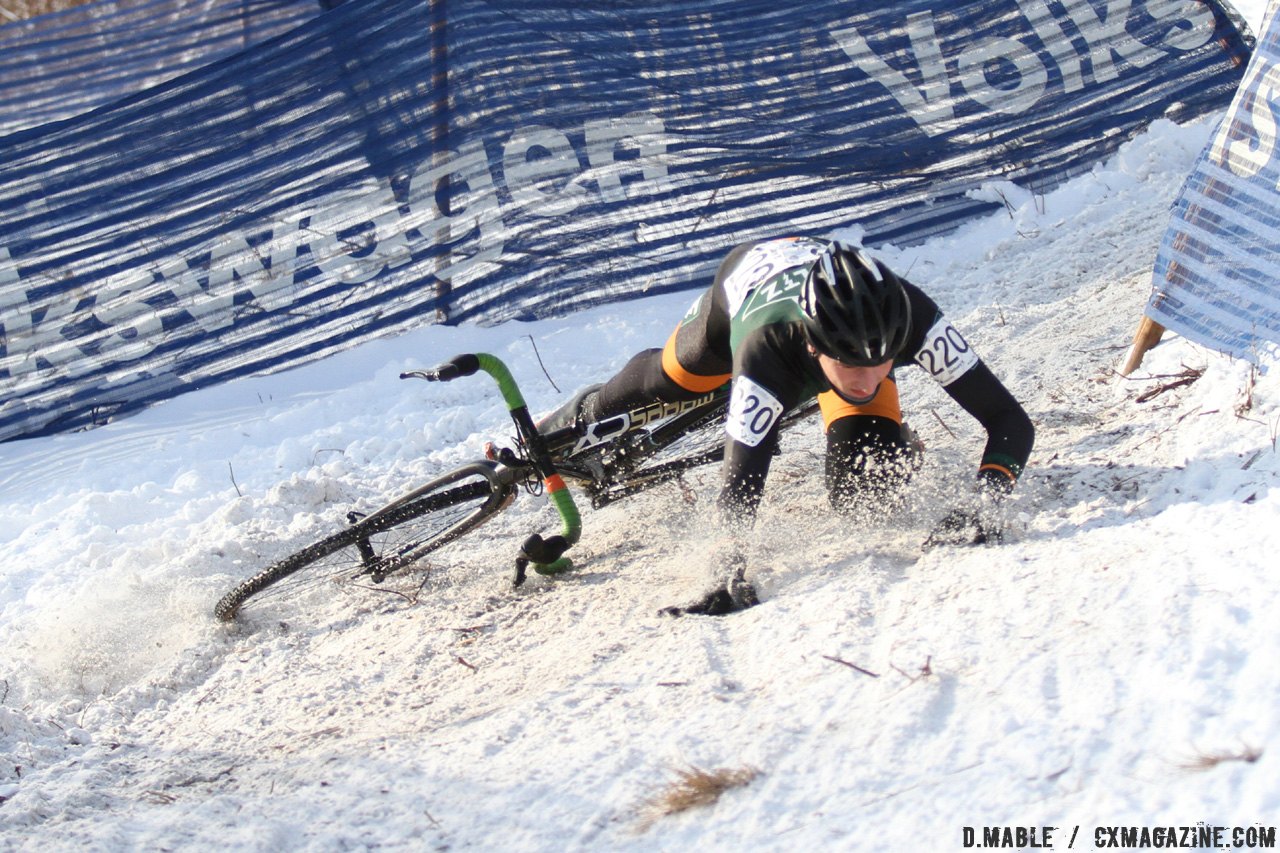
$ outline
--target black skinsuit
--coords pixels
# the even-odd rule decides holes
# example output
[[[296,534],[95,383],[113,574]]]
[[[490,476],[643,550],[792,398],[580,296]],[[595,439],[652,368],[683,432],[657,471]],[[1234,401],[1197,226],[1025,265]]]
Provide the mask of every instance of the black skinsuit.
[[[758,506],[771,460],[779,415],[816,396],[822,408],[827,437],[826,479],[833,506],[846,509],[864,498],[894,493],[909,475],[905,465],[893,464],[905,451],[896,383],[891,373],[870,401],[849,401],[833,390],[807,343],[797,298],[810,266],[826,244],[806,237],[747,243],[735,248],[720,266],[713,284],[692,306],[664,348],[643,351],[600,389],[592,414],[599,418],[657,401],[670,402],[692,399],[727,382],[733,381],[720,506],[732,518],[750,521]],[[1035,430],[1024,410],[923,291],[904,281],[911,304],[912,325],[906,346],[893,368],[915,365],[927,371],[988,433],[979,468],[980,476],[1006,489],[1011,488],[1028,460]]]

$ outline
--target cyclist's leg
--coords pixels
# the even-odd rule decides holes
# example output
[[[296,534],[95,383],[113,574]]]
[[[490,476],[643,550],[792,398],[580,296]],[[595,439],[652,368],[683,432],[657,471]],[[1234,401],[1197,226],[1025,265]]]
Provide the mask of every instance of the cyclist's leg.
[[[635,356],[621,372],[602,387],[596,398],[585,403],[594,421],[659,403],[670,404],[700,401],[650,431],[644,454],[631,458],[632,466],[620,473],[609,487],[593,495],[593,503],[598,506],[673,478],[694,467],[722,460],[724,451],[723,398],[712,393],[726,385],[732,374],[728,315],[725,307],[724,288],[718,283],[700,295],[662,349],[647,350]]]
[[[568,425],[576,419],[589,423],[656,402],[671,403],[696,399],[728,382],[732,372],[729,313],[723,278],[732,269],[741,253],[734,251],[723,263],[712,286],[698,297],[671,335],[664,347],[644,350],[633,357],[621,371],[601,386],[588,386],[539,423],[539,428],[545,431]]]
[[[606,417],[655,402],[672,403],[695,399],[728,382],[733,368],[729,348],[728,319],[724,301],[723,287],[717,283],[701,295],[669,338],[664,348],[646,350],[638,354],[616,375],[602,386],[595,397],[584,402],[580,413],[590,420]]]
[[[883,382],[877,395],[868,404],[856,405],[844,402],[833,391],[818,395],[827,435],[826,481],[830,502],[836,510],[847,511],[883,503],[887,507],[897,501],[916,467],[917,455],[908,438],[909,428],[903,424],[896,383],[890,376]]]
[[[595,420],[596,400],[601,383],[596,383],[581,388],[568,400],[552,412],[539,420],[536,425],[539,431],[546,434],[570,425],[579,417],[589,420]]]
[[[726,293],[719,275],[714,284],[698,298],[670,336],[662,352],[661,367],[667,379],[688,394],[704,394],[725,384],[731,376],[733,359],[730,343],[730,324]]]

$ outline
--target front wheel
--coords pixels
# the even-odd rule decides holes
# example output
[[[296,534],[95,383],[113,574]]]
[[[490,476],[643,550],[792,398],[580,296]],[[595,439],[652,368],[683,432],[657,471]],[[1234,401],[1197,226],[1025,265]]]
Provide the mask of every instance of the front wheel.
[[[499,476],[494,465],[478,462],[452,472],[366,516],[351,515],[352,525],[276,562],[235,587],[218,601],[213,610],[218,619],[230,622],[251,598],[256,605],[274,598],[296,598],[337,585],[365,582],[380,583],[387,575],[407,567],[429,553],[467,533],[501,510],[515,493],[511,484]]]

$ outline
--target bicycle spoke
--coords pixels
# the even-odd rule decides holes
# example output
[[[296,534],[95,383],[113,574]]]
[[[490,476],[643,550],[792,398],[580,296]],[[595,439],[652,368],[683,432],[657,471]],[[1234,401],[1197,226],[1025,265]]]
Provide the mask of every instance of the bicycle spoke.
[[[481,478],[458,487],[453,481],[445,481],[439,490],[425,489],[410,499],[362,520],[278,562],[238,586],[218,603],[215,612],[221,619],[231,619],[240,608],[254,608],[287,598],[300,602],[326,600],[339,590],[355,591],[361,588],[393,590],[393,585],[380,586],[384,578],[411,574],[421,558],[485,520],[497,507],[498,500],[489,483]]]

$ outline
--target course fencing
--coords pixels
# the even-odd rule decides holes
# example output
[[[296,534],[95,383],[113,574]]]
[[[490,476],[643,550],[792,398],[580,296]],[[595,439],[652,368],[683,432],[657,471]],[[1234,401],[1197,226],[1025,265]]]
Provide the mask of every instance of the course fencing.
[[[279,37],[79,118],[0,139],[0,439],[82,427],[192,387],[308,361],[368,338],[431,322],[497,321],[567,312],[599,302],[702,285],[730,244],[763,236],[861,225],[868,243],[922,241],[994,206],[970,196],[986,180],[1011,180],[1038,192],[1087,169],[1156,117],[1188,118],[1227,105],[1248,58],[1248,43],[1216,0],[973,0],[935,8],[922,0],[788,4],[750,0],[637,1],[353,0]]]
[[[64,11],[0,26],[0,136],[74,116],[155,85],[291,29],[323,11],[317,0],[101,0]]]
[[[1263,355],[1280,356],[1280,160],[1277,155],[1277,111],[1280,99],[1280,5],[1271,3],[1256,50],[1243,81],[1213,140],[1205,149],[1175,204],[1171,224],[1157,255],[1153,277],[1153,293],[1145,314],[1165,327],[1212,348],[1258,363]]]

